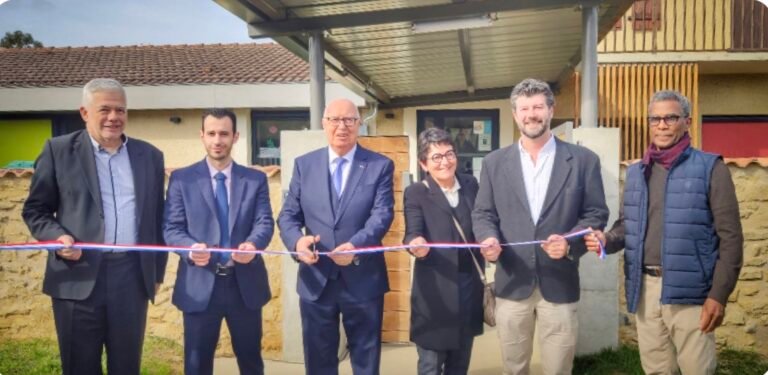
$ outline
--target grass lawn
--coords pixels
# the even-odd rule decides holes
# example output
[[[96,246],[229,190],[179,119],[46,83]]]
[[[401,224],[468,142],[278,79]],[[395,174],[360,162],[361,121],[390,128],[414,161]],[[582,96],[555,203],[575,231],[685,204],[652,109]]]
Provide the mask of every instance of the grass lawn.
[[[606,350],[597,354],[586,356],[577,357],[574,364],[573,374],[596,375],[643,375],[639,354],[637,347],[623,346],[616,350]],[[725,349],[718,352],[718,366],[716,374],[729,375],[764,375],[768,370],[768,358],[762,357],[759,353],[730,349]]]
[[[58,349],[56,340],[32,339],[34,340],[3,340],[0,344],[0,374],[5,375],[27,374],[36,375],[61,374]],[[145,338],[141,374],[152,375],[183,374],[183,350],[181,346],[170,340],[149,336]],[[104,372],[106,373],[106,365],[103,361]]]

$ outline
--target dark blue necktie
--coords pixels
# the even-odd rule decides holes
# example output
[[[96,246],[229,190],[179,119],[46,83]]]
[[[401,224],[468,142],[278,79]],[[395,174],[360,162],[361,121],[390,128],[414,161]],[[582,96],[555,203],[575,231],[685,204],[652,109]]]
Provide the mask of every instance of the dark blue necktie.
[[[343,183],[343,167],[347,159],[341,158],[337,158],[337,166],[334,172],[333,177],[333,184],[339,200],[341,199]]]
[[[230,248],[230,239],[228,219],[229,213],[229,208],[225,181],[227,177],[222,172],[218,172],[214,177],[216,181],[216,189],[215,193],[216,203],[216,211],[220,232],[220,247],[226,248]],[[230,253],[220,253],[220,257],[219,264],[226,265],[230,258]]]

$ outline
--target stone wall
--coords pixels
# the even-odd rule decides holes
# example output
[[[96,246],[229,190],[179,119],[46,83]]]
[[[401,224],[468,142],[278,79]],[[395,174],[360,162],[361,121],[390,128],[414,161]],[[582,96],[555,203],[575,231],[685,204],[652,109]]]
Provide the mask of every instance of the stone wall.
[[[41,292],[46,255],[43,251],[0,251],[0,337],[17,339],[34,338],[55,338],[55,331],[50,304],[50,298]],[[6,173],[0,180],[0,243],[9,243],[33,241],[21,217],[21,209],[27,194],[31,174],[27,172],[20,177],[12,173]],[[148,315],[147,334],[170,339],[183,344],[183,328],[182,315],[170,302],[176,275],[178,255],[170,254],[165,279],[154,304],[150,306]],[[263,309],[263,330],[262,349],[265,358],[279,358],[282,352],[281,313],[281,263],[276,256],[265,257],[273,299]],[[271,175],[269,182],[270,195],[273,212],[277,214],[281,206],[280,182],[279,173]],[[228,329],[223,325],[217,356],[233,356]],[[277,250],[284,248],[276,231],[268,249]]]
[[[723,326],[716,330],[716,337],[719,347],[726,346],[736,348],[753,350],[768,356],[768,164],[764,167],[757,163],[747,164],[743,162],[735,161],[728,164],[736,187],[744,236],[744,265],[734,292],[729,299]],[[626,302],[624,297],[623,272],[620,281],[620,299],[622,315],[620,331],[620,340],[625,343],[637,343],[637,338],[634,322],[634,316],[626,313]],[[618,266],[623,270],[623,261]]]

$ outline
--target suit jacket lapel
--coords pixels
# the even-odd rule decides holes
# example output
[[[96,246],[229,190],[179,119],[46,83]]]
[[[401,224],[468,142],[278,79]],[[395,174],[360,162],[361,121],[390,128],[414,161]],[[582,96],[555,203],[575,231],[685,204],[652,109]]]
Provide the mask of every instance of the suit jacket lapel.
[[[362,175],[364,174],[367,167],[368,151],[360,146],[358,144],[354,159],[352,163],[347,181],[344,187],[338,210],[335,217],[335,223],[337,223],[343,214],[355,192],[356,188],[360,181]],[[327,173],[325,174],[329,175],[331,174]]]
[[[245,193],[246,184],[245,183],[242,169],[244,168],[233,162],[230,185],[229,221],[229,232],[231,234],[241,206],[239,203],[242,202],[242,198]]]
[[[508,158],[504,158],[508,161],[503,166],[505,170],[502,174],[506,177],[508,185],[513,192],[517,197],[521,204],[530,218],[531,210],[529,204],[523,176],[519,146],[518,144],[515,144],[508,149]]]
[[[217,217],[216,211],[216,207],[214,199],[212,183],[209,169],[208,168],[207,163],[203,160],[197,164],[196,168],[198,176],[197,181],[200,190],[204,201],[208,206],[211,211],[214,215],[214,217]]]
[[[556,198],[564,187],[567,179],[571,171],[571,165],[570,160],[572,156],[565,146],[564,148],[562,142],[556,139],[556,150],[555,157],[553,164],[552,172],[540,216],[540,219],[546,213],[548,208],[552,205]]]
[[[89,136],[86,131],[82,131],[81,135],[73,144],[73,148],[78,155],[81,162],[81,170],[85,181],[89,191],[98,208],[100,213],[103,213],[103,203],[102,201],[93,147]]]
[[[149,169],[142,167],[149,164],[143,151],[143,150],[137,147],[131,147],[131,142],[127,142],[126,145],[133,177],[136,203],[136,219],[141,221],[145,201],[147,185],[146,181],[148,181],[146,174]]]
[[[306,180],[316,182],[318,182],[310,187],[304,186],[303,189],[309,189],[316,192],[317,204],[320,205],[320,212],[334,212],[331,201],[334,197],[330,189],[330,183],[331,179],[329,171],[329,158],[327,148],[324,148],[319,154],[316,167],[304,172],[308,176]]]
[[[429,193],[428,196],[431,202],[437,207],[441,209],[448,215],[453,215],[453,211],[445,195],[439,185],[434,180],[431,176],[427,175],[426,179],[424,180],[428,182],[428,189]]]

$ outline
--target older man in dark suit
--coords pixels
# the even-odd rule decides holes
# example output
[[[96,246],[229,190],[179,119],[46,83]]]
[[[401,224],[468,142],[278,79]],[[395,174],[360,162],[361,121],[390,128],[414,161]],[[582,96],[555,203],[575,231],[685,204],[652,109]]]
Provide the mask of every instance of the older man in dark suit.
[[[393,219],[393,162],[384,156],[357,145],[360,116],[354,104],[348,100],[335,100],[326,107],[323,124],[329,147],[315,150],[296,159],[289,191],[278,219],[282,240],[287,248],[296,252],[300,261],[298,289],[302,322],[306,374],[338,374],[339,321],[341,317],[349,342],[352,366],[354,374],[379,374],[383,297],[389,288],[383,253],[368,254],[357,257],[344,253],[349,249],[379,245]],[[330,252],[330,256],[319,256],[311,250]]]
[[[162,224],[164,169],[162,152],[147,143],[124,135],[127,118],[126,96],[122,86],[113,79],[95,79],[85,84],[80,112],[87,129],[48,140],[36,162],[28,198],[25,202],[22,215],[33,236],[39,241],[60,241],[65,248],[49,253],[43,287],[43,292],[51,296],[63,370],[64,374],[102,374],[101,359],[104,346],[107,352],[107,369],[110,374],[139,374],[148,300],[153,299],[158,286],[163,280],[167,258],[167,253],[102,251],[71,249],[73,242],[87,242],[125,245],[162,243]]]
[[[487,260],[497,262],[495,279],[498,331],[501,342],[505,374],[528,374],[534,330],[538,325],[543,369],[546,374],[567,374],[571,372],[578,329],[576,309],[580,291],[577,260],[587,251],[581,238],[567,240],[562,234],[590,227],[603,228],[606,224],[609,213],[606,205],[600,170],[600,162],[596,154],[585,148],[560,141],[550,132],[550,124],[554,111],[554,96],[547,83],[527,78],[516,86],[511,95],[513,115],[521,133],[520,143],[490,153],[483,161],[479,190],[473,214],[473,226],[476,238],[487,246],[481,251]],[[501,249],[499,243],[526,241],[542,240],[544,244]]]

